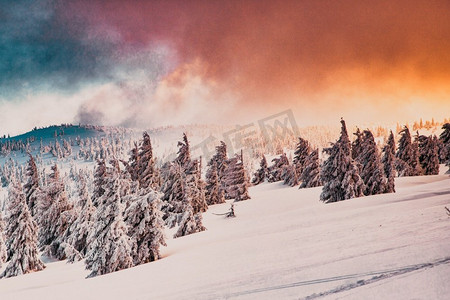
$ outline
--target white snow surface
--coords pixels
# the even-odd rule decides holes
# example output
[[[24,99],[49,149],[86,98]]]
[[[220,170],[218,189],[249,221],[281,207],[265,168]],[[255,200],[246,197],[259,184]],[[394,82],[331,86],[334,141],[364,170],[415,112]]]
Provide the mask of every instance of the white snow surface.
[[[84,269],[84,263],[46,262],[47,268],[41,272],[0,280],[0,299],[252,299],[392,299],[448,299],[450,291],[450,219],[443,207],[450,207],[450,176],[443,175],[401,178],[396,179],[397,193],[363,197],[331,204],[324,204],[318,201],[321,187],[301,190],[284,186],[280,183],[263,184],[249,189],[252,199],[235,204],[236,218],[229,219],[216,215],[229,210],[230,203],[213,206],[203,215],[207,231],[172,240],[173,230],[167,232],[167,246],[162,249],[163,258],[157,261],[91,279],[84,279],[89,272]]]

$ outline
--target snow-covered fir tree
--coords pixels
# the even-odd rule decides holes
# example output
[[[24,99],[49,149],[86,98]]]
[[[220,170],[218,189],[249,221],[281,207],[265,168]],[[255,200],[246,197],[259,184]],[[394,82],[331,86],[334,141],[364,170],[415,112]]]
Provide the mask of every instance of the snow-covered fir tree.
[[[26,201],[32,215],[35,216],[37,208],[36,210],[37,199],[41,193],[39,183],[39,172],[37,168],[35,160],[31,154],[29,154],[29,159],[26,170],[27,180],[24,186],[24,192],[26,197]]]
[[[341,135],[338,141],[328,148],[325,148],[324,151],[329,157],[325,160],[321,169],[321,178],[323,182],[323,187],[320,199],[326,203],[334,202],[363,196],[364,184],[359,174],[359,170],[351,156],[351,146],[346,128],[345,121],[341,119]]]
[[[301,184],[299,188],[307,188],[316,187],[321,185],[320,170],[319,154],[318,149],[314,149],[308,156],[305,161],[303,170],[301,178]]]
[[[361,171],[360,176],[363,181],[365,186],[364,192],[365,196],[370,195],[380,194],[385,192],[385,185],[386,179],[383,171],[380,157],[377,146],[375,142],[374,136],[370,130],[363,130],[362,137],[360,146],[361,148],[357,159],[361,164]]]
[[[400,131],[401,137],[399,141],[398,149],[396,155],[396,167],[399,176],[415,176],[420,175],[420,170],[418,169],[420,166],[418,158],[418,149],[417,144],[413,144],[410,132],[407,126],[406,126]]]
[[[213,156],[207,164],[208,167],[211,167],[212,164],[215,163],[217,167],[217,170],[218,180],[220,184],[222,192],[223,193],[225,194],[226,187],[225,187],[223,178],[225,174],[228,159],[227,154],[227,148],[226,143],[222,141],[221,140],[220,145],[216,146],[216,150],[214,155]]]
[[[189,201],[187,197],[185,175],[181,167],[178,163],[173,162],[165,165],[163,173],[163,177],[164,179],[162,188],[163,196],[162,201],[163,199],[162,210],[164,214],[163,218],[168,226],[171,228],[175,226],[179,221],[179,215],[180,219],[185,205]]]
[[[187,196],[190,202],[193,209],[193,213],[196,214],[200,212],[205,212],[208,207],[205,197],[205,184],[201,177],[201,173],[200,164],[199,160],[191,160],[185,172],[186,188]]]
[[[206,173],[206,187],[205,196],[207,204],[210,205],[225,203],[224,194],[220,184],[217,166],[217,162],[212,160],[212,164],[209,167]]]
[[[137,175],[140,187],[145,189],[151,187],[154,189],[160,189],[160,180],[159,173],[156,167],[155,163],[155,159],[153,155],[153,150],[150,137],[147,132],[144,132],[142,141],[139,150],[138,155],[137,168],[138,166]]]
[[[39,257],[37,243],[38,228],[31,215],[22,188],[18,182],[13,178],[10,186],[8,199],[7,216],[7,226],[6,230],[8,254],[9,263],[0,277],[10,277],[43,270],[45,266]]]
[[[267,166],[267,161],[264,155],[263,154],[260,163],[260,168],[255,172],[252,180],[252,184],[257,185],[268,180],[269,175],[268,164]]]
[[[353,141],[351,146],[352,156],[353,159],[356,160],[360,157],[362,150],[363,152],[362,145],[363,140],[362,142],[363,135],[360,130],[358,127],[355,133],[352,134],[356,136],[355,140]]]
[[[382,161],[385,178],[386,178],[385,193],[391,193],[395,192],[395,160],[396,162],[395,153],[395,142],[393,134],[391,130],[388,140],[386,144],[383,148]]]
[[[305,164],[307,158],[311,151],[311,148],[308,141],[300,137],[297,139],[299,140],[296,146],[296,149],[294,153],[293,164],[295,167],[295,171],[298,178],[300,178],[302,174]]]
[[[105,191],[106,178],[107,174],[106,161],[103,159],[99,159],[101,160],[97,160],[97,164],[94,173],[94,189],[92,197],[92,201],[94,206],[96,207],[99,205],[98,201],[103,195]]]
[[[297,174],[298,174],[295,166],[293,165],[284,165],[282,171],[282,177],[284,181],[284,184],[289,186],[291,187],[295,186],[299,184],[299,179]]]
[[[276,158],[272,159],[272,164],[269,168],[269,176],[268,181],[271,182],[275,182],[279,181],[284,180],[283,176],[283,171],[285,166],[289,166],[289,161],[286,155],[286,153],[284,153],[278,158]]]
[[[57,165],[56,164],[52,166],[52,172],[49,177],[49,182],[48,186],[44,187],[42,195],[40,199],[38,210],[38,223],[40,228],[39,233],[39,239],[40,245],[47,255],[60,259],[66,259],[65,249],[60,249],[63,243],[65,243],[64,234],[76,217],[73,210],[73,206],[69,201],[65,189],[64,183],[60,176]]]
[[[88,193],[85,176],[80,176],[79,189],[78,193],[79,197],[77,204],[78,212],[77,216],[75,220],[71,225],[67,233],[67,238],[66,242],[73,248],[71,254],[68,258],[70,262],[76,261],[86,255],[88,248],[88,237],[91,231],[94,226],[94,217],[96,209],[93,205],[91,198]]]
[[[138,194],[135,194],[134,199],[130,201],[130,205],[125,212],[124,217],[125,221],[128,226],[128,234],[131,238],[132,243],[131,254],[133,258],[134,265],[138,265],[156,260],[160,258],[160,245],[166,246],[164,235],[164,222],[162,218],[161,207],[161,194],[150,188],[147,189],[141,189]]]
[[[177,231],[174,236],[174,238],[178,238],[184,236],[200,232],[206,230],[202,223],[202,217],[201,213],[194,214],[193,211],[192,207],[188,206],[184,213],[180,222],[180,225]]]
[[[6,239],[5,235],[6,225],[3,219],[2,213],[0,209],[0,268],[3,266],[1,265],[7,261],[7,254]]]
[[[138,181],[139,177],[139,172],[138,174],[140,162],[139,161],[139,148],[137,142],[134,142],[134,146],[130,151],[130,157],[128,162],[126,165],[126,169],[129,173],[133,181]]]
[[[178,148],[177,157],[175,161],[177,163],[184,169],[186,169],[189,167],[191,159],[190,154],[190,146],[186,133],[183,133],[183,141],[179,141],[178,144]]]
[[[436,136],[425,136],[421,135],[418,139],[419,143],[419,159],[421,166],[424,175],[439,175],[439,162],[438,145]]]
[[[440,134],[439,139],[443,146],[442,147],[441,153],[440,155],[442,159],[442,162],[446,164],[448,166],[450,166],[450,123],[446,123],[442,126],[443,132]]]
[[[235,201],[241,201],[251,199],[248,193],[249,181],[248,176],[244,167],[243,160],[243,154],[241,150],[241,154],[237,155],[233,158],[228,160],[228,163],[225,176],[224,177],[225,185],[227,188],[225,197],[228,199],[235,199]]]
[[[114,167],[108,167],[105,178],[104,193],[98,200],[98,206],[94,218],[94,226],[88,238],[89,248],[85,262],[87,267],[91,272],[87,277],[92,277],[113,272],[133,266],[132,251],[132,244],[130,239],[127,234],[128,229],[123,219],[123,204],[121,203],[119,175]]]

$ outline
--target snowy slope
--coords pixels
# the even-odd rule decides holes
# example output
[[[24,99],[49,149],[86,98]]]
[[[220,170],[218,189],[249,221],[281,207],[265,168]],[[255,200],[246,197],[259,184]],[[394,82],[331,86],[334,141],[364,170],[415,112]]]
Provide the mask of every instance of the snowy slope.
[[[443,174],[435,176],[400,178],[396,179],[397,193],[359,198],[331,204],[319,203],[320,188],[300,190],[284,186],[279,183],[263,184],[250,189],[252,199],[235,205],[237,218],[227,219],[213,214],[228,211],[229,204],[213,206],[203,215],[207,231],[174,240],[169,238],[161,260],[118,272],[90,279],[83,279],[87,275],[82,262],[72,265],[61,262],[47,262],[47,270],[23,276],[0,280],[0,299],[241,299],[311,299],[321,296],[332,299],[447,299],[450,292],[450,219],[443,206],[450,207],[450,176]]]

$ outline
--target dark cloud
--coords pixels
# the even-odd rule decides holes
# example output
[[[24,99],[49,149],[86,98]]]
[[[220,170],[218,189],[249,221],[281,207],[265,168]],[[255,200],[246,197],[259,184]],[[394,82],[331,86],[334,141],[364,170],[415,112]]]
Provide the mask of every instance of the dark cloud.
[[[74,11],[71,20],[65,18],[61,11],[65,9],[64,2],[45,0],[22,0],[18,1],[0,1],[0,95],[4,98],[24,90],[39,88],[59,88],[66,91],[76,89],[80,83],[95,80],[100,80],[108,76],[111,68],[108,59],[113,52],[113,43],[104,37],[95,39],[89,38],[87,25]]]

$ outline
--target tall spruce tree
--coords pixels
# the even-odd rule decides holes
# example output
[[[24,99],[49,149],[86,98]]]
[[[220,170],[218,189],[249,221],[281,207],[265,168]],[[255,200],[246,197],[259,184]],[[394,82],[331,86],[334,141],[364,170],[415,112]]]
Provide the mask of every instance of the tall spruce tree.
[[[320,186],[322,184],[320,176],[320,167],[318,149],[314,149],[308,156],[305,162],[301,178],[301,184],[299,188],[308,188]]]
[[[177,157],[175,160],[176,164],[177,162],[185,171],[189,166],[191,161],[190,152],[190,146],[186,133],[183,133],[183,141],[179,141],[178,144],[178,148]]]
[[[131,238],[132,242],[131,254],[133,258],[134,265],[138,265],[156,260],[160,258],[160,245],[166,246],[164,235],[164,224],[161,211],[161,194],[151,189],[141,189],[134,197],[124,214],[125,221],[128,226],[128,234]]]
[[[418,139],[419,143],[419,159],[424,175],[439,175],[439,162],[438,145],[436,136],[425,136],[421,135]]]
[[[401,137],[399,141],[398,149],[396,155],[396,166],[399,176],[415,176],[420,175],[420,165],[418,155],[418,148],[417,143],[413,143],[410,132],[407,126],[406,126],[400,131]]]
[[[207,204],[210,205],[225,203],[224,194],[220,184],[217,165],[217,161],[212,161],[212,163],[209,167],[206,174],[206,189],[205,196]]]
[[[289,161],[286,155],[286,153],[284,153],[278,158],[276,158],[272,159],[272,164],[269,168],[269,176],[268,181],[271,182],[275,182],[279,181],[284,180],[283,175],[283,171],[286,166],[289,166]]]
[[[352,158],[357,161],[360,156],[362,151],[362,143],[363,135],[358,127],[355,133],[352,134],[356,136],[355,140],[352,143],[352,148],[351,146],[352,152]]]
[[[243,162],[243,154],[241,150],[241,155],[237,155],[233,158],[228,160],[228,164],[224,180],[225,180],[225,185],[227,186],[226,195],[225,194],[226,199],[235,199],[235,201],[241,201],[251,199],[248,193],[249,181]]]
[[[311,151],[311,148],[308,141],[300,137],[297,139],[299,140],[296,146],[296,149],[294,153],[293,164],[295,167],[295,171],[298,179],[299,178],[300,178],[302,174],[305,164],[307,158]]]
[[[138,178],[140,187],[144,189],[150,187],[154,189],[160,189],[159,183],[160,185],[159,175],[156,169],[155,160],[153,154],[153,150],[150,137],[147,132],[143,132],[143,139],[141,143],[138,155]]]
[[[91,231],[94,226],[94,216],[96,210],[88,193],[86,185],[86,180],[84,176],[80,176],[79,189],[79,199],[77,203],[77,206],[79,210],[78,214],[74,222],[70,226],[68,233],[67,242],[73,249],[72,254],[68,258],[70,262],[76,261],[80,259],[85,256],[88,250],[88,237]]]
[[[267,161],[264,155],[263,154],[260,163],[260,167],[254,174],[254,176],[252,180],[252,184],[257,185],[263,182],[268,180],[269,175],[268,164],[267,166]]]
[[[227,148],[226,143],[222,141],[221,140],[220,145],[216,146],[216,152],[207,164],[208,168],[209,167],[214,163],[216,164],[217,168],[218,181],[219,181],[222,193],[225,194],[226,187],[225,187],[223,178],[225,174],[227,166],[228,157],[227,156]]]
[[[358,168],[351,157],[351,146],[346,128],[345,121],[341,119],[341,135],[338,141],[329,147],[324,149],[324,152],[329,156],[323,164],[321,171],[321,176],[323,183],[323,187],[320,199],[326,203],[334,202],[363,196],[364,184],[359,174]]]
[[[26,170],[26,174],[28,178],[26,183],[24,186],[24,192],[26,197],[26,201],[32,215],[33,217],[36,213],[36,209],[37,199],[40,194],[39,177],[39,172],[36,165],[35,161],[32,155],[29,152],[29,159]]]
[[[187,195],[190,201],[191,205],[193,209],[193,213],[196,214],[200,212],[205,212],[208,207],[205,197],[205,184],[201,177],[201,173],[200,164],[199,160],[191,160],[189,165],[185,171],[186,189]]]
[[[187,196],[185,175],[181,167],[178,163],[169,163],[164,169],[163,175],[164,181],[162,188],[163,196],[162,201],[163,199],[162,210],[164,214],[163,218],[168,226],[171,228],[175,226],[180,220],[185,206],[189,200]]]
[[[395,142],[393,133],[391,131],[387,142],[383,149],[382,161],[384,173],[386,180],[385,193],[391,193],[395,192],[395,160],[396,162],[395,153]]]
[[[358,159],[362,166],[360,175],[365,185],[364,193],[367,197],[367,195],[371,195],[380,194],[385,192],[385,184],[386,180],[384,174],[377,146],[374,139],[373,135],[370,130],[363,130],[362,137],[360,147],[361,147]]]
[[[6,233],[7,237],[7,243],[9,262],[6,268],[0,277],[10,277],[43,270],[45,266],[39,257],[38,253],[37,242],[38,228],[32,217],[26,202],[25,196],[19,183],[13,178],[10,186],[7,213],[8,213]]]
[[[105,192],[105,187],[107,179],[106,180],[107,174],[107,170],[106,163],[104,159],[99,159],[98,161],[97,159],[97,164],[94,173],[94,189],[92,197],[92,201],[94,206],[97,207],[99,206],[99,199],[102,197]]]
[[[119,175],[114,167],[109,167],[106,174],[105,181],[106,179],[105,191],[102,196],[98,199],[98,207],[94,219],[94,226],[88,238],[88,242],[90,246],[85,260],[86,266],[91,272],[87,277],[92,277],[113,272],[131,267],[133,265],[132,252],[132,244],[127,234],[128,229],[123,219],[123,204],[121,203]]]
[[[443,132],[440,134],[439,139],[443,146],[442,146],[440,155],[442,159],[443,163],[444,163],[448,166],[450,166],[450,123],[446,123],[442,126]]]
[[[174,238],[178,238],[184,236],[200,232],[206,230],[202,223],[202,217],[201,213],[194,214],[191,206],[188,206],[186,210],[184,212],[178,229],[174,236]]]
[[[139,177],[139,168],[140,164],[139,159],[139,148],[137,143],[135,142],[133,147],[130,152],[130,157],[128,163],[126,164],[126,168],[130,175],[132,180],[134,181],[138,181]]]
[[[59,259],[65,259],[66,257],[64,249],[60,249],[63,243],[65,243],[64,234],[76,217],[73,210],[73,206],[69,201],[65,189],[64,183],[60,177],[57,165],[56,164],[52,166],[52,173],[50,174],[49,183],[44,189],[39,208],[38,223],[40,227],[39,236],[40,245],[47,255]]]
[[[291,165],[287,165],[283,166],[282,173],[282,177],[284,181],[284,183],[282,183],[291,187],[295,186],[299,184],[299,180],[298,173],[295,166],[293,164]]]

